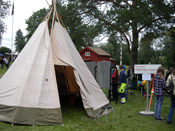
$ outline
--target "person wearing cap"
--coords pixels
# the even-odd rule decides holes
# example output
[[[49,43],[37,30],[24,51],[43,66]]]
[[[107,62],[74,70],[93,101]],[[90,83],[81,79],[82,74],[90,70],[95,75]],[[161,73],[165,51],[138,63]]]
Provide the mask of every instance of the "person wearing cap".
[[[119,66],[120,72],[118,86],[119,90],[118,88],[120,99],[121,99],[120,103],[125,104],[126,101],[125,96],[126,81],[126,73],[123,67],[123,65],[121,65]]]
[[[125,67],[127,66],[123,65],[124,70],[127,68]]]

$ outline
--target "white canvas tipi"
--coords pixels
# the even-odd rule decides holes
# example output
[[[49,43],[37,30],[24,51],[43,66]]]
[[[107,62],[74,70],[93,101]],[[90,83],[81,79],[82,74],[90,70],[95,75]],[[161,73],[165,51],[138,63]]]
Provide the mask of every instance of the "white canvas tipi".
[[[69,35],[66,30],[60,23],[55,21],[52,31],[51,35],[49,34],[48,25],[47,21],[43,21],[38,27],[35,32],[26,45],[15,61],[8,70],[5,74],[0,80],[0,121],[4,121],[12,123],[22,124],[37,125],[49,125],[62,124],[63,122],[60,103],[59,94],[61,89],[66,88],[68,93],[76,93],[80,91],[82,98],[84,107],[89,117],[93,118],[97,118],[98,114],[98,110],[101,106],[108,105],[109,102],[97,83],[86,65],[76,49]],[[100,116],[105,115],[102,110]],[[64,77],[61,77],[60,73],[64,74]],[[65,78],[63,83],[62,78]],[[63,85],[64,81],[66,86]]]

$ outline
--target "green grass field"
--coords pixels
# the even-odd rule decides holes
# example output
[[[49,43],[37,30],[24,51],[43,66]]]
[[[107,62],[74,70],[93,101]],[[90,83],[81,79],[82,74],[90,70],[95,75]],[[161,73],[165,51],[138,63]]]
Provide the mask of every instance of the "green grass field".
[[[6,66],[4,65],[2,70],[0,66],[0,78],[4,75],[7,70]]]
[[[120,104],[120,103],[116,105],[114,101],[111,102],[111,104],[114,108],[114,123],[113,121],[113,117],[112,113],[108,114],[107,123],[106,122],[106,116],[101,117],[99,120],[90,119],[83,108],[78,106],[70,106],[70,104],[61,102],[62,113],[63,117],[64,127],[63,125],[45,126],[37,126],[17,125],[13,125],[13,127],[10,123],[0,122],[0,131],[174,131],[175,127],[173,123],[169,125],[165,122],[167,121],[162,122],[156,121],[153,116],[147,116],[139,115],[137,114],[141,111],[145,111],[147,106],[146,105],[147,101],[145,100],[143,104],[142,103],[144,97],[139,95],[141,94],[136,90],[131,90],[135,92],[135,95],[131,95],[129,100],[126,101],[126,104]],[[170,98],[165,96],[162,108],[162,112],[161,114],[164,119],[167,119],[170,106]],[[154,107],[155,99],[153,95],[152,105],[151,106],[151,111],[154,111]],[[6,69],[4,66],[4,70],[0,69],[0,76],[1,76],[5,73]],[[107,90],[103,89],[103,90],[107,97],[108,92]],[[175,114],[173,117],[173,121],[175,121]]]

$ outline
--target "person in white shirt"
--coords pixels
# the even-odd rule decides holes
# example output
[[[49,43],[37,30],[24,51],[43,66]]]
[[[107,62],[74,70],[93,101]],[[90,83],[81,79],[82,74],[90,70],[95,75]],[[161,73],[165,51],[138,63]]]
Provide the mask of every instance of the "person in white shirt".
[[[118,69],[119,68],[117,64],[116,65],[117,71]]]

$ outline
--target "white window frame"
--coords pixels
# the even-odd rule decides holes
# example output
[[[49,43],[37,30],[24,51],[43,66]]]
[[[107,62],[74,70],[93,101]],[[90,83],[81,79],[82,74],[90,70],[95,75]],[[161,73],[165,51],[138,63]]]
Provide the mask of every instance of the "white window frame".
[[[90,52],[85,52],[85,56],[90,56]]]

